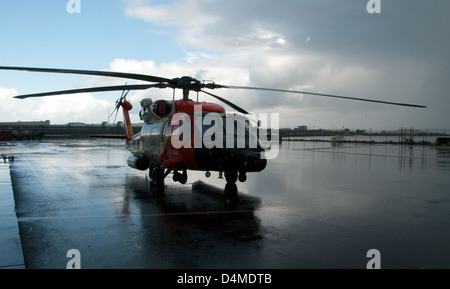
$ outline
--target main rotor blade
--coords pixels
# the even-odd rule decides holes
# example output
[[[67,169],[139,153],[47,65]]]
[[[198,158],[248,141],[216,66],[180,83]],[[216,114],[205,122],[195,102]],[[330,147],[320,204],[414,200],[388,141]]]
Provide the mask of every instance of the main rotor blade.
[[[351,97],[327,94],[309,92],[301,91],[290,90],[278,89],[266,88],[254,87],[238,86],[234,86],[222,85],[218,87],[221,88],[241,89],[254,90],[270,91],[279,92],[283,92],[301,94],[330,97],[335,98],[354,100],[361,101],[378,103],[385,104],[401,106],[413,107],[422,108],[426,108],[426,106],[420,105],[411,104],[394,102],[385,101],[369,99]]]
[[[243,109],[229,101],[211,93],[207,92],[203,90],[200,91],[204,93],[205,93],[223,102],[236,110],[241,113],[245,114],[249,114],[250,113]]]
[[[150,82],[167,82],[171,80],[169,79],[155,76],[140,74],[119,72],[103,71],[82,70],[68,69],[42,68],[24,67],[18,67],[0,66],[0,70],[9,70],[26,71],[35,72],[56,73],[75,74],[88,75],[101,76],[123,78],[129,79],[140,80]]]
[[[15,96],[14,98],[23,99],[34,97],[41,97],[54,95],[73,94],[79,93],[98,92],[116,91],[131,90],[143,90],[148,89],[154,87],[159,87],[158,83],[153,85],[124,85],[114,86],[96,87],[76,89],[59,91],[48,92],[32,94],[22,95]]]

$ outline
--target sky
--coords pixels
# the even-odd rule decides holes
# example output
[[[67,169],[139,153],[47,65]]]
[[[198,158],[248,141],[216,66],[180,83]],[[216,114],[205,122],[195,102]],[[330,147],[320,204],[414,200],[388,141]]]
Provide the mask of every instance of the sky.
[[[335,99],[317,96],[255,91],[223,89],[212,92],[226,98],[258,116],[262,113],[279,113],[280,128],[306,125],[310,128],[336,129],[395,130],[401,127],[411,127],[421,130],[439,130],[450,129],[450,81],[450,42],[449,27],[450,2],[445,0],[422,1],[418,0],[277,0],[184,0],[162,1],[138,0],[0,0],[0,66],[16,66],[102,70],[140,73],[172,78],[188,75],[201,80],[211,80],[224,85],[250,86],[297,90],[425,105],[426,109],[402,107]],[[84,87],[139,83],[132,80],[74,75],[4,71],[0,71],[0,122],[49,120],[53,124],[74,122],[97,123],[115,120],[110,116],[120,92],[96,93],[46,97],[22,100],[14,99],[14,95]],[[172,100],[172,90],[151,89],[144,91],[130,92],[129,97],[134,107],[131,117],[133,122],[139,122],[139,101],[144,98]],[[200,101],[217,102],[209,96],[200,94]],[[375,13],[368,13],[368,2],[376,3],[370,7],[380,9]]]

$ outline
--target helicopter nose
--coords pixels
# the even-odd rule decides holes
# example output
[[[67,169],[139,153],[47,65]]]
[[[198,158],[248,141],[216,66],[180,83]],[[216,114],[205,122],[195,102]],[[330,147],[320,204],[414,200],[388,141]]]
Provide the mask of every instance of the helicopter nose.
[[[264,170],[267,164],[267,160],[264,158],[262,153],[261,152],[253,151],[249,151],[249,150],[244,153],[240,154],[238,154],[238,158],[242,161],[240,170],[248,172],[256,172]]]
[[[264,158],[260,156],[256,157],[254,157],[252,161],[253,162],[251,166],[252,167],[254,171],[260,171],[264,170],[267,164],[267,159]]]

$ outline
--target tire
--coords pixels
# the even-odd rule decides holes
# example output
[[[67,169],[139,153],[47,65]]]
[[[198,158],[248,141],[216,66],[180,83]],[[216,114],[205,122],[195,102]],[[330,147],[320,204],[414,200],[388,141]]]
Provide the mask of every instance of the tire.
[[[224,203],[226,207],[231,207],[235,206],[238,202],[238,194],[237,185],[234,183],[227,183],[225,187],[224,196]]]
[[[164,170],[159,166],[152,166],[150,173],[150,189],[152,193],[157,194],[163,194],[165,185],[164,184]]]

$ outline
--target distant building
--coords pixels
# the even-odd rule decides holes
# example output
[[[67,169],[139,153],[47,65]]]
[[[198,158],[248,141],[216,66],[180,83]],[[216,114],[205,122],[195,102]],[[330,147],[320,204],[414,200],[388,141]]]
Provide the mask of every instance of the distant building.
[[[11,129],[18,128],[30,128],[49,127],[50,125],[50,120],[45,120],[47,121],[28,121],[8,122],[0,122],[0,128],[4,128],[8,129],[13,128]]]
[[[84,127],[88,125],[86,123],[78,122],[71,122],[66,125],[69,127]]]
[[[307,126],[302,125],[304,126],[299,126],[294,130],[301,131],[307,131],[307,129],[308,131]]]
[[[0,130],[0,141],[12,141],[13,135],[12,136],[12,131],[8,130],[6,131]]]

